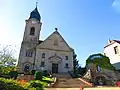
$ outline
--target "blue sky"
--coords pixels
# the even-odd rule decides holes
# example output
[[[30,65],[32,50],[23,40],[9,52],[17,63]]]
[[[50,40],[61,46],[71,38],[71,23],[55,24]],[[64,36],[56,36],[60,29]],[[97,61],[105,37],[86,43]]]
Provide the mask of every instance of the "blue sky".
[[[75,49],[76,54],[78,55],[79,63],[83,66],[85,65],[85,61],[88,57],[90,55],[94,53],[103,52],[103,48],[106,44],[108,39],[116,39],[120,40],[120,33],[119,35],[120,29],[120,0],[37,0],[39,1],[38,8],[41,15],[43,25],[42,26],[41,34],[40,38],[44,40],[47,37],[53,32],[55,27],[56,27],[60,30],[59,31],[64,38],[71,47]],[[15,46],[16,52],[15,56],[18,58],[19,51],[21,43],[23,36],[25,25],[25,20],[28,19],[30,13],[35,7],[36,1],[34,0],[0,0],[0,32],[1,30],[0,37],[0,44],[5,45],[10,45]]]

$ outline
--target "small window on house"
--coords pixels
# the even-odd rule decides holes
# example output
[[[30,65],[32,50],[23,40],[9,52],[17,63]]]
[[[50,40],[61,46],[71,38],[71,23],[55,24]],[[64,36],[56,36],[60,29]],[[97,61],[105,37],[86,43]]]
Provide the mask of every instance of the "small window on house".
[[[114,49],[115,54],[118,54],[119,53],[118,46],[115,46]]]
[[[45,58],[45,53],[42,53],[42,58]]]
[[[32,57],[33,52],[31,51],[26,51],[26,57]]]
[[[65,59],[68,60],[68,56],[65,56]]]
[[[65,68],[68,68],[68,63],[66,63],[65,66]]]
[[[33,27],[31,27],[30,31],[30,35],[34,35],[35,33],[35,28]]]
[[[41,62],[41,67],[44,67],[45,66],[44,62]]]

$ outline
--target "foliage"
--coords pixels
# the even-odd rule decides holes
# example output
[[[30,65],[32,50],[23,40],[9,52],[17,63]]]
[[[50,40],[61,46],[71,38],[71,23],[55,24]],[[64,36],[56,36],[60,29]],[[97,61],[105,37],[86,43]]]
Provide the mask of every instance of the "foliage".
[[[48,75],[49,77],[49,72],[48,74],[47,70],[44,70],[42,73],[42,75],[47,77]]]
[[[73,70],[75,74],[78,67],[79,66],[78,61],[76,58],[77,58],[77,54],[76,56],[74,49],[73,52]]]
[[[18,75],[17,71],[10,71],[9,75],[10,75],[11,78],[17,79]]]
[[[98,65],[102,68],[104,68],[115,71],[115,69],[110,62],[110,59],[107,57],[99,53],[100,54],[94,54],[89,56],[89,57],[86,61],[86,65],[90,64],[88,63],[92,63],[96,64],[97,67]],[[102,58],[99,58],[95,56],[100,56]],[[95,57],[97,58],[91,59],[94,57]]]
[[[35,74],[36,70],[33,70],[31,72],[33,76]]]
[[[68,71],[68,72],[72,78],[75,78],[82,77],[80,74],[76,73],[75,73],[72,71]]]
[[[32,80],[34,81],[30,81],[27,87],[28,88],[36,88],[38,90],[43,90],[43,83],[42,83],[38,80]]]
[[[0,78],[0,90],[44,90],[43,87],[48,85],[47,84],[47,83],[39,81],[40,80],[35,80],[28,82],[24,80],[19,81],[11,79]]]
[[[0,52],[0,66],[15,66],[17,60],[13,57],[13,50],[9,47],[11,46],[4,46],[0,48],[1,49]]]
[[[80,65],[77,70],[77,73],[81,74],[82,76],[85,75],[86,71],[86,67],[82,68]]]
[[[6,66],[0,66],[0,75],[8,75],[10,71],[15,70],[16,70],[16,67],[14,66],[10,66],[4,67]]]
[[[13,56],[13,50],[9,47],[11,46],[2,46],[4,47],[0,47],[0,74],[1,76],[8,75],[11,70],[15,70],[16,68],[15,63],[16,65],[16,60]]]
[[[43,80],[42,81],[38,80],[33,80],[29,82],[28,82],[25,80],[19,80],[19,81],[11,79],[0,78],[0,90],[44,90],[42,89],[49,84],[47,83],[51,83],[53,80],[53,79],[46,77],[43,76]]]
[[[25,88],[18,83],[17,82],[17,81],[10,79],[8,79],[0,78],[0,90],[25,90]]]
[[[34,76],[35,80],[42,80],[42,72],[38,71],[36,71]]]
[[[52,80],[54,79],[43,76],[42,81],[48,83],[52,83],[54,81]]]

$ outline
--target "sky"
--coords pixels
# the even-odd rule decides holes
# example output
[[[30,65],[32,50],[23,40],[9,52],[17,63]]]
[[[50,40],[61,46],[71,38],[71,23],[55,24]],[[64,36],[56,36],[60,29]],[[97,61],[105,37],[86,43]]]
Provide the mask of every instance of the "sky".
[[[77,55],[77,59],[78,59],[81,66],[84,66],[86,60],[91,54],[103,52],[104,48],[104,47],[107,43],[108,39],[113,39],[120,40],[120,33],[119,35],[120,29],[120,0],[38,0],[38,9],[40,13],[41,17],[42,27],[40,34],[40,39],[45,40],[54,30],[55,32],[54,28],[58,27],[58,30],[60,33],[71,47],[74,48]],[[21,44],[25,27],[25,22],[29,17],[30,13],[36,6],[36,0],[0,0],[0,32],[1,30],[0,37],[0,45],[11,45],[15,50],[16,51],[14,55],[17,59],[18,57]]]

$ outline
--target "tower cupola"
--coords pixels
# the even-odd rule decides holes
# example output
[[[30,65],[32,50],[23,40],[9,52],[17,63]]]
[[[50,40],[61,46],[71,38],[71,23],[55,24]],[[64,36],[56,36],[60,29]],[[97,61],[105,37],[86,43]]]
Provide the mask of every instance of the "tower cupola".
[[[41,19],[41,17],[38,11],[37,6],[30,14],[29,20],[30,19],[34,18],[37,19],[39,22]]]

